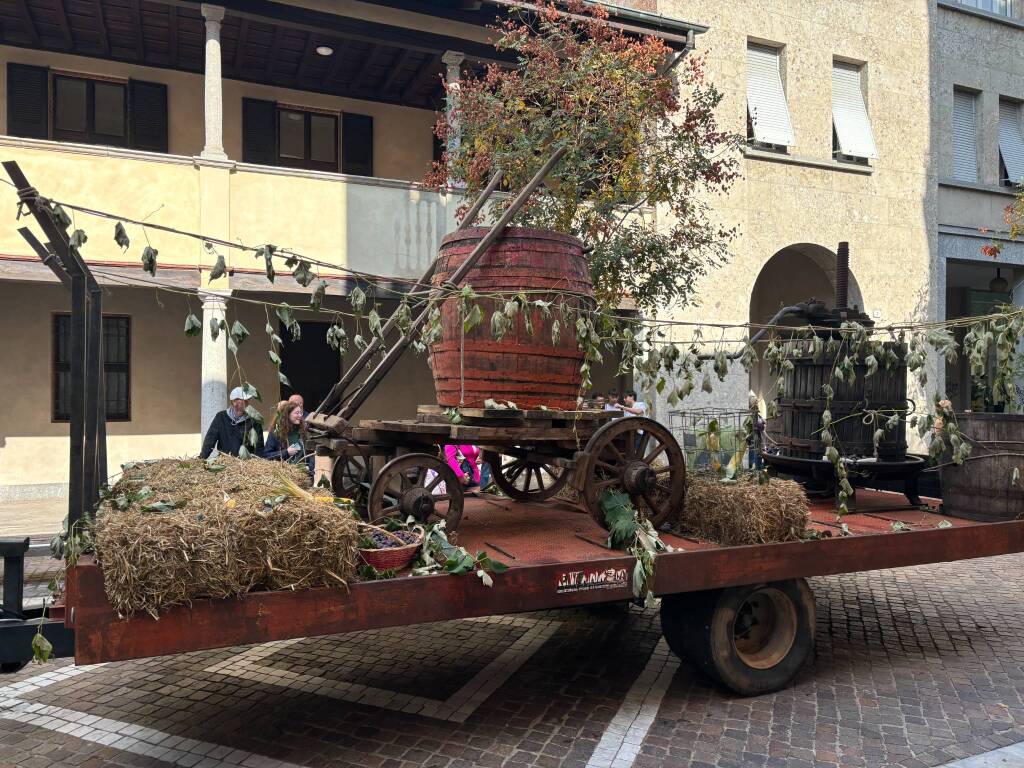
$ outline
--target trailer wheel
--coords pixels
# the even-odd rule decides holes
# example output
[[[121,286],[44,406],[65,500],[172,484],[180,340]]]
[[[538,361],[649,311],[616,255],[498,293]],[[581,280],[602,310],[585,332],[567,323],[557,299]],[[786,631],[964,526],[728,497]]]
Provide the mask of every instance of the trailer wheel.
[[[12,674],[17,672],[24,668],[28,663],[27,659],[26,661],[6,662],[0,663],[0,674]]]
[[[791,580],[702,592],[667,596],[662,600],[661,619],[664,636],[673,651],[737,694],[751,696],[776,691],[788,685],[813,654],[816,610],[813,595],[805,579]]]

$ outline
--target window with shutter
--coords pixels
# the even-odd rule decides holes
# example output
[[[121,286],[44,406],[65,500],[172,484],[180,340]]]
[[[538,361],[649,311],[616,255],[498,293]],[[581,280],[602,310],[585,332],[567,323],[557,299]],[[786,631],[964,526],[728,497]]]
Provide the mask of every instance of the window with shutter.
[[[1024,183],[1024,133],[1021,122],[1021,103],[1007,100],[1000,100],[999,109],[999,145],[1001,160],[1005,170],[1005,175],[1001,174],[1001,179],[1004,184],[1011,186]]]
[[[342,173],[366,176],[373,176],[373,118],[369,116],[346,113],[342,117]]]
[[[102,344],[104,361],[104,384],[107,421],[131,421],[130,375],[131,345],[131,318],[126,316],[104,315]],[[71,318],[69,314],[55,314],[53,318],[52,377],[52,421],[70,421],[70,342]]]
[[[168,149],[168,122],[167,89],[166,84],[132,80],[129,84],[129,106],[131,146],[138,150],[167,153]]]
[[[854,159],[877,158],[877,153],[870,121],[867,111],[861,81],[861,66],[842,62],[834,62],[832,72],[832,102],[833,124],[839,154]]]
[[[243,98],[243,162],[267,165],[277,165],[277,106],[275,102],[247,98]]]
[[[781,76],[779,49],[748,43],[747,54],[747,100],[750,137],[759,143],[782,147],[796,145]]]
[[[978,182],[976,123],[976,95],[971,92],[955,88],[953,94],[953,178],[966,182]]]
[[[7,131],[8,135],[30,138],[46,139],[49,135],[48,114],[48,86],[49,74],[47,68],[11,63],[7,64]]]
[[[53,138],[83,143],[122,146],[128,146],[127,98],[126,87],[123,83],[59,75],[53,75]]]

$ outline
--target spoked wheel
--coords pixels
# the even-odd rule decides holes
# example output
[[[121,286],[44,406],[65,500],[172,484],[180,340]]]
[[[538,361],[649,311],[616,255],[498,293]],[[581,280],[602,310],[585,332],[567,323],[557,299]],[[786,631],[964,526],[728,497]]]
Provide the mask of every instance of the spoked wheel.
[[[508,457],[487,450],[484,454],[484,460],[490,465],[494,481],[505,495],[514,500],[526,502],[540,502],[552,498],[564,487],[570,476],[570,471],[550,463],[543,463],[516,457]]]
[[[405,520],[409,515],[422,522],[432,523],[444,520],[447,532],[455,531],[460,521],[463,509],[463,493],[461,483],[449,466],[436,457],[428,454],[413,453],[399,457],[385,464],[371,486],[368,501],[368,516],[371,521],[387,517],[394,517]],[[444,492],[439,494],[440,484],[444,484]]]
[[[588,510],[595,521],[603,527],[607,527],[601,501],[607,490],[627,493],[636,510],[656,527],[682,512],[685,490],[685,458],[671,432],[654,420],[642,417],[628,417],[611,421],[596,431],[586,446],[588,457],[578,481]]]
[[[342,445],[339,456],[335,460],[331,473],[331,486],[335,496],[352,499],[359,507],[365,502],[370,482],[370,463],[368,457],[359,444],[346,438],[341,438]]]

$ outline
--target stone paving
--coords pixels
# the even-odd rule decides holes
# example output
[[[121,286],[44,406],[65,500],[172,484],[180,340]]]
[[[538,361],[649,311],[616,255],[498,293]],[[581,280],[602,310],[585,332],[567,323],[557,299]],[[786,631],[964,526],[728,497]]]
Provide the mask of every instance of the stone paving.
[[[1024,600],[1019,585],[1024,556],[1014,556],[811,580],[818,602],[818,656],[789,690],[746,700],[721,691],[670,654],[660,635],[657,613],[620,605],[452,622],[80,668],[62,662],[0,677],[0,766],[89,766],[303,766],[391,768],[541,767],[622,768],[663,766],[805,768],[918,768],[941,765],[984,753],[1004,762],[965,762],[963,766],[1024,765],[1024,750],[1003,748],[1024,741]]]

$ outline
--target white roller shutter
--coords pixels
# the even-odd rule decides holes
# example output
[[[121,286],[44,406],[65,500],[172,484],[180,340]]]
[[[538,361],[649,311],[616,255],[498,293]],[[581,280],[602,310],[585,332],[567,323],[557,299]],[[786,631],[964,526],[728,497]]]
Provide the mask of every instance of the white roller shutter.
[[[967,182],[978,182],[977,164],[976,133],[976,120],[975,115],[976,95],[970,92],[954,89],[953,98],[953,137],[954,165],[953,174],[955,179]]]
[[[839,150],[842,154],[862,158],[877,158],[877,153],[871,126],[862,92],[860,70],[858,66],[835,61],[832,72],[832,104],[833,122],[838,140]]]
[[[1020,103],[1000,101],[999,114],[999,145],[1002,158],[1007,170],[1010,181],[1015,184],[1021,183],[1024,178],[1024,132],[1021,125],[1021,108]]]
[[[769,144],[791,146],[795,144],[793,131],[780,72],[778,49],[750,44],[747,50],[747,102],[753,128],[754,137],[757,141]]]

